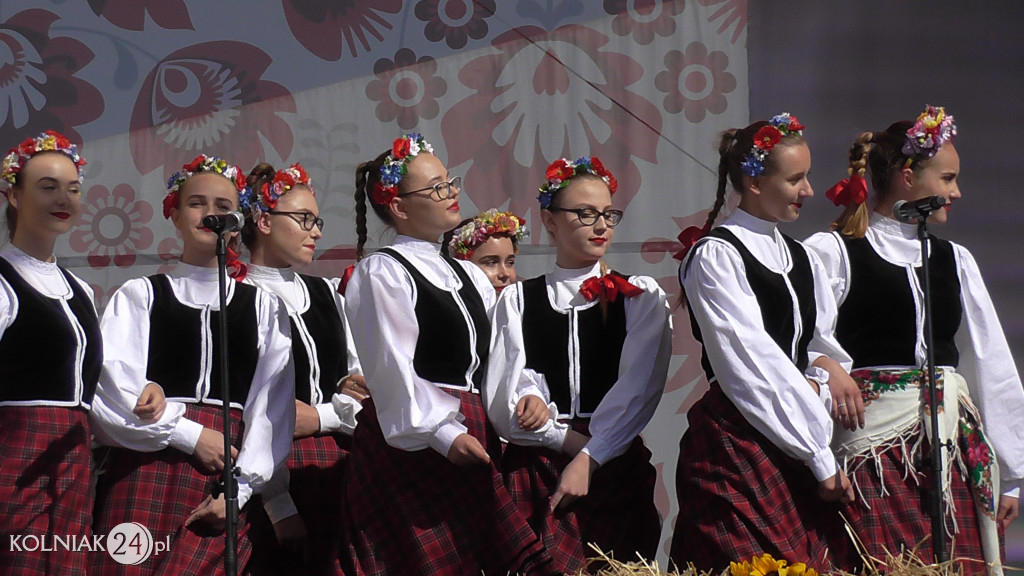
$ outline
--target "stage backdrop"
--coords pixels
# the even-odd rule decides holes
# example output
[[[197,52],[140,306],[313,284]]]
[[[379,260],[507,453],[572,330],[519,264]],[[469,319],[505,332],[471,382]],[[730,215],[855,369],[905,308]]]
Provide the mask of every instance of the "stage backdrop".
[[[600,156],[621,182],[614,204],[626,210],[608,260],[617,270],[656,277],[674,300],[677,295],[675,237],[686,226],[701,222],[714,196],[717,133],[748,121],[745,0],[524,0],[516,2],[489,0],[232,0],[217,2],[174,0],[4,0],[0,6],[0,148],[52,127],[79,143],[88,162],[82,219],[58,245],[59,261],[92,284],[100,309],[125,279],[171,270],[182,244],[160,211],[167,177],[200,152],[219,155],[247,170],[262,160],[280,167],[300,161],[311,174],[326,226],[313,271],[336,276],[353,260],[353,182],[355,165],[376,156],[404,131],[421,131],[453,174],[464,175],[463,216],[496,206],[526,217],[532,234],[518,262],[522,276],[539,275],[553,266],[553,251],[540,225],[535,197],[547,164],[558,157]],[[685,428],[685,412],[706,388],[687,321],[676,313],[675,348],[665,395],[646,436],[661,476],[656,497],[668,535],[675,517],[673,479],[678,440]],[[388,242],[387,230],[371,228],[371,248]]]

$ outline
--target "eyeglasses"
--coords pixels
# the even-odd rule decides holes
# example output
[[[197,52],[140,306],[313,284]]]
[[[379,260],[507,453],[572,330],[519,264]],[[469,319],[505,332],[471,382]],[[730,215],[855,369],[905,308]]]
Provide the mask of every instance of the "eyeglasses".
[[[398,194],[399,197],[405,196],[419,192],[431,191],[430,197],[436,201],[442,201],[452,197],[452,188],[462,190],[462,176],[456,176],[445,182],[440,182],[428,187]]]
[[[602,212],[592,208],[578,208],[572,209],[550,206],[546,209],[552,212],[568,212],[576,215],[581,224],[588,226],[596,224],[598,217],[603,217],[609,227],[615,227],[621,220],[624,214],[622,210],[610,209]]]
[[[323,219],[310,212],[269,211],[268,214],[273,215],[285,215],[291,217],[304,231],[312,231],[314,226],[322,231],[325,223]]]

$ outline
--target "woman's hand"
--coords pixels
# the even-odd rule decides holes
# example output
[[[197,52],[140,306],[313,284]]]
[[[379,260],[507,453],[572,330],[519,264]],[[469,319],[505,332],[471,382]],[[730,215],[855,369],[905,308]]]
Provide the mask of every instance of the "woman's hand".
[[[353,374],[342,379],[338,384],[339,392],[349,396],[361,402],[370,396],[370,392],[366,384],[365,377],[360,374]]]
[[[315,408],[299,400],[295,400],[296,410],[296,419],[294,433],[294,438],[304,438],[316,435],[320,430],[320,419],[319,414]]]
[[[454,464],[462,466],[481,464],[488,464],[491,460],[489,455],[477,439],[473,436],[467,433],[463,433],[456,437],[449,449],[447,456],[448,460]]]
[[[855,496],[852,485],[845,473],[841,469],[831,477],[819,483],[818,490],[818,494],[820,498],[826,501],[839,501],[844,504],[849,504],[855,500]]]
[[[1019,499],[1011,496],[1001,495],[1000,497],[996,521],[1001,523],[1004,530],[1018,517],[1019,509]]]
[[[591,478],[599,466],[597,462],[586,453],[580,451],[566,467],[561,474],[557,488],[550,500],[550,511],[569,506],[578,499],[587,495]]]
[[[273,524],[274,531],[278,542],[283,549],[291,551],[297,554],[306,562],[308,557],[308,533],[304,523],[300,515],[294,514]]]
[[[219,472],[223,471],[225,463],[224,452],[224,438],[221,432],[208,428],[204,427],[201,433],[192,455],[210,472]],[[231,448],[231,454],[233,461],[237,459],[238,451],[233,445]]]
[[[198,522],[206,524],[215,530],[220,531],[224,530],[226,523],[226,507],[223,494],[215,498],[212,496],[207,496],[203,501],[192,513],[186,520],[184,524],[185,527]]]
[[[153,382],[149,382],[141,393],[133,410],[133,412],[138,418],[144,422],[150,423],[158,421],[162,416],[166,408],[166,399],[162,387]]]
[[[516,409],[516,413],[518,420],[518,425],[522,430],[531,431],[538,429],[542,425],[547,422],[550,416],[550,411],[547,405],[542,398],[532,394],[528,394],[519,400]]]
[[[856,431],[858,427],[865,428],[865,406],[858,385],[848,373],[835,360],[822,356],[815,360],[813,364],[826,370],[829,374],[828,384],[833,398],[832,411],[832,418],[845,428],[851,431]]]

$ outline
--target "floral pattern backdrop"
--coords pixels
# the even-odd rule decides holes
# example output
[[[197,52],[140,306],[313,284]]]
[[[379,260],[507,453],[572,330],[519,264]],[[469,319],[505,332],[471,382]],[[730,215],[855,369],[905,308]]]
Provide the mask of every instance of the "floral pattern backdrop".
[[[167,176],[199,152],[220,155],[246,169],[263,160],[279,166],[300,160],[311,174],[327,227],[311,272],[338,276],[354,255],[352,183],[356,164],[377,155],[402,131],[422,131],[454,174],[465,174],[464,216],[492,207],[507,208],[527,218],[532,235],[521,253],[519,269],[524,276],[538,275],[553,266],[553,251],[539,223],[536,193],[547,164],[558,157],[600,156],[621,183],[614,202],[627,211],[608,259],[620,271],[652,275],[676,299],[676,234],[703,219],[714,195],[717,133],[728,127],[747,124],[746,0],[517,0],[227,0],[215,3],[195,0],[4,0],[0,8],[0,146],[5,148],[50,127],[79,143],[88,162],[82,218],[58,246],[59,261],[92,284],[100,308],[125,279],[173,269],[182,244],[159,210]],[[673,481],[678,439],[685,429],[685,411],[707,388],[686,317],[675,314],[674,356],[663,402],[645,435],[661,475],[657,496],[668,536],[675,517]],[[371,245],[388,242],[387,230],[371,230]]]

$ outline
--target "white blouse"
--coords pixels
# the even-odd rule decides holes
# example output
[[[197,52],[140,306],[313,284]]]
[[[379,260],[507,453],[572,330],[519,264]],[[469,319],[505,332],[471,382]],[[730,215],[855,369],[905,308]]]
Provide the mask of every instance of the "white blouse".
[[[307,312],[310,306],[309,292],[302,277],[293,270],[267,267],[249,263],[245,282],[277,295],[287,308],[289,316],[298,316]],[[310,389],[313,406],[319,414],[321,434],[339,431],[351,437],[356,425],[356,416],[361,409],[360,402],[348,395],[337,393],[331,398],[324,398],[319,383],[314,375],[312,368],[309,383],[296,383],[296,385],[307,385]],[[351,330],[344,312],[344,298],[337,290],[340,279],[322,279],[330,284],[335,301],[336,310],[346,332],[347,370],[346,376],[361,374],[358,357],[351,334]],[[328,358],[336,357],[336,351],[316,351]],[[295,321],[301,325],[301,318]]]
[[[672,330],[670,312],[665,293],[651,277],[633,276],[628,280],[643,290],[642,294],[624,300],[627,334],[622,348],[617,379],[592,414],[589,427],[591,437],[584,449],[600,466],[624,453],[652,418],[664,391],[671,354]],[[489,418],[498,433],[512,443],[560,449],[570,426],[561,421],[574,415],[558,413],[558,408],[553,402],[544,376],[526,367],[526,355],[522,324],[523,306],[522,281],[502,291],[493,316],[494,332],[483,395]],[[557,267],[545,277],[548,298],[553,309],[575,315],[600,304],[597,300],[589,302],[579,293],[583,280],[600,275],[600,263],[581,269],[568,269]],[[516,407],[520,399],[529,394],[537,395],[550,405],[550,419],[537,430],[527,431],[519,428]],[[579,378],[579,354],[570,352],[570,370]],[[579,386],[586,386],[586,382],[575,382],[570,394],[573,405],[578,405]],[[578,352],[579,342],[573,337],[566,345]]]
[[[999,461],[1002,492],[1015,494],[1024,481],[1024,389],[994,307],[975,260],[968,250],[952,242],[961,289],[962,319],[956,338],[961,363],[957,370],[967,381],[972,399],[980,410],[985,431]],[[875,252],[892,264],[905,267],[917,304],[917,333],[916,354],[917,366],[922,367],[926,364],[926,349],[924,343],[923,290],[913,269],[921,264],[920,241],[917,236],[917,224],[905,224],[874,212],[865,236]],[[819,254],[827,272],[836,301],[841,305],[847,294],[850,277],[850,266],[844,243],[833,233],[817,233],[806,240],[807,246]]]
[[[156,423],[143,423],[132,411],[147,381],[150,312],[153,302],[152,286],[147,278],[136,278],[125,283],[112,297],[101,319],[101,330],[104,336],[104,361],[91,416],[96,439],[104,444],[145,452],[153,452],[171,446],[191,455],[204,427],[184,417],[185,405],[181,402],[168,400],[164,415]],[[242,409],[245,427],[237,462],[240,471],[238,501],[240,509],[270,479],[275,469],[285,462],[290,452],[295,420],[294,381],[287,310],[274,295],[258,289],[256,299],[258,334],[258,359],[251,387],[243,406],[233,401],[232,405]],[[169,276],[171,289],[182,304],[209,312],[219,310],[218,272],[216,268],[204,268],[180,263]],[[228,303],[233,296],[236,282],[228,281]],[[212,350],[204,347],[207,366],[212,362]],[[209,374],[204,375],[208,386]]]
[[[468,430],[459,411],[460,401],[431,382],[417,375],[413,363],[419,332],[415,311],[417,294],[415,284],[409,272],[394,258],[381,254],[371,254],[357,264],[346,291],[345,312],[350,322],[353,337],[385,440],[393,447],[410,451],[431,448],[445,456],[455,438]],[[405,258],[433,285],[454,293],[463,287],[456,272],[441,257],[439,244],[399,235],[391,247]],[[480,294],[488,314],[494,306],[495,291],[484,273],[472,262],[456,260],[454,264],[462,266]],[[472,362],[466,374],[466,385],[472,386],[472,374],[480,364],[474,341],[452,344],[467,347],[472,352]]]
[[[740,253],[732,244],[716,238],[708,238],[696,246],[692,259],[684,262],[680,269],[680,277],[704,340],[703,345],[713,368],[715,377],[725,394],[752,426],[786,454],[805,463],[820,482],[834,475],[839,469],[830,447],[833,424],[824,396],[828,395],[827,387],[822,387],[820,397],[806,381],[813,362],[823,355],[834,360],[848,371],[853,362],[835,339],[836,306],[822,265],[815,254],[808,251],[814,282],[816,317],[814,333],[808,346],[808,374],[802,374],[786,351],[782,350],[764,328],[760,307],[750,285]],[[786,274],[794,264],[789,249],[775,223],[765,221],[738,209],[721,225],[736,236],[759,262],[775,273]],[[794,323],[798,340],[802,325],[795,295],[790,285],[795,314]]]
[[[45,297],[61,300],[63,309],[79,340],[79,363],[83,362],[85,352],[84,343],[85,333],[77,318],[67,303],[73,296],[72,288],[58,267],[56,260],[49,262],[41,261],[27,254],[12,244],[8,244],[0,252],[0,257],[4,258],[20,275],[25,282]],[[19,302],[13,289],[7,281],[0,277],[0,338],[16,318],[19,308]],[[91,305],[95,308],[93,288],[69,272],[69,276],[73,278],[88,297]],[[81,371],[76,369],[76,396],[80,401],[84,387]],[[67,405],[66,403],[49,401],[32,401],[31,405]]]

